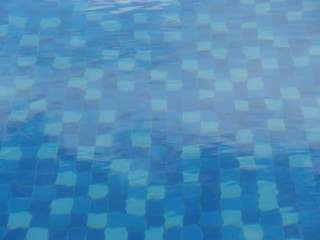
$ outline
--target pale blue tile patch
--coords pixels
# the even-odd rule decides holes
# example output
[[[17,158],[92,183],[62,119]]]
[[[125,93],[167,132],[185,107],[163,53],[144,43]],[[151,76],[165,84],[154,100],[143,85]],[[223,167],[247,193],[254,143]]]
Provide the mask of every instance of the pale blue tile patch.
[[[111,164],[110,168],[112,172],[128,172],[130,170],[130,166],[131,162],[129,159],[113,159],[111,163]]]
[[[70,186],[74,186],[76,182],[77,178],[77,176],[75,172],[71,171],[66,171],[68,172],[60,172],[57,176],[55,183],[58,185]]]
[[[33,228],[29,228],[26,236],[26,240],[47,240],[48,238],[48,230],[47,228],[31,227]]]
[[[246,240],[263,240],[263,232],[262,228],[260,224],[245,224],[243,227],[244,237],[245,235]]]
[[[96,136],[96,146],[98,146],[111,147],[113,142],[113,138],[112,134],[103,134],[105,135],[100,135]]]
[[[105,231],[105,240],[127,240],[128,238],[128,232],[126,228],[122,227],[117,227],[111,228],[113,227],[107,227]]]
[[[157,99],[152,99],[151,102],[152,109],[155,111],[167,111],[167,102],[165,100]]]
[[[239,130],[238,130],[236,134],[236,138],[237,142],[242,143],[252,143],[253,141],[253,134],[251,130],[249,129],[241,129]]]
[[[226,181],[228,182],[224,182],[220,183],[221,195],[221,196],[223,199],[228,198],[239,198],[241,195],[241,189],[238,183],[234,181]]]
[[[238,111],[249,111],[250,109],[248,100],[235,100],[235,109]]]
[[[301,168],[312,167],[312,161],[309,155],[305,154],[293,154],[289,156],[290,167],[293,168]]]
[[[40,110],[44,111],[47,110],[47,101],[44,99],[41,99],[33,101],[30,103],[29,109],[32,110]]]
[[[137,216],[141,216],[145,215],[146,209],[146,204],[144,199],[130,198],[126,200],[126,210],[128,214],[136,215]]]
[[[165,224],[164,224],[166,228],[175,227],[182,227],[183,225],[183,215],[179,213],[172,211],[169,211],[164,214],[165,219]]]
[[[105,213],[88,213],[88,216],[87,225],[89,228],[96,229],[105,228],[107,225],[107,214]]]
[[[259,208],[263,211],[270,211],[270,210],[278,208],[278,203],[277,196],[278,192],[276,184],[274,182],[266,181],[258,181],[257,183],[258,187],[259,199]]]
[[[101,184],[94,184],[90,185],[88,195],[91,199],[98,199],[107,197],[109,190],[108,191],[108,186],[105,184],[99,183]]]
[[[150,134],[146,133],[139,132],[135,132],[131,134],[132,145],[136,147],[142,147],[146,148],[151,146],[151,138]]]
[[[0,151],[0,159],[3,160],[20,160],[22,156],[22,153],[20,148],[18,147],[3,147]]]
[[[306,128],[307,138],[310,141],[320,141],[320,128]]]
[[[78,146],[77,151],[77,159],[81,161],[90,161],[94,160],[94,151],[95,147],[91,146]]]
[[[57,144],[53,144],[47,143],[46,144],[42,144],[38,152],[37,157],[40,159],[49,159],[56,158],[58,153],[58,149],[59,149]]]
[[[51,214],[55,215],[56,214],[70,214],[73,206],[73,199],[71,198],[62,198],[58,199],[54,199],[51,204]]]
[[[183,147],[182,158],[185,159],[199,158],[201,153],[200,150],[199,146],[195,144],[196,145],[191,145],[185,146]]]
[[[298,89],[295,87],[288,87],[284,88],[281,88],[281,93],[283,98],[288,99],[298,99],[300,98],[300,94]]]
[[[267,119],[267,124],[269,129],[273,131],[284,131],[285,129],[285,125],[283,119],[269,119],[268,121]]]
[[[147,199],[150,200],[161,200],[165,198],[165,189],[164,185],[150,185],[152,186],[148,186],[147,191]]]
[[[154,228],[150,228],[145,231],[145,240],[162,240],[163,238],[163,234],[164,230],[163,227],[152,227]]]
[[[116,112],[113,110],[101,110],[99,113],[99,122],[101,122],[110,123],[115,121],[115,116]]]
[[[14,81],[15,88],[19,90],[25,90],[29,89],[34,85],[35,81],[35,79],[30,76],[26,75],[23,75],[15,77],[13,83]],[[0,88],[0,92],[2,92],[1,90]],[[7,92],[6,94],[8,94]]]
[[[183,112],[182,117],[182,121],[188,123],[190,123],[199,122],[201,118],[201,113],[196,111],[192,111],[194,112]]]
[[[79,122],[81,118],[81,113],[79,112],[65,111],[63,115],[63,122],[68,123]]]
[[[120,80],[117,82],[117,86],[119,90],[126,91],[133,91],[135,86],[135,82],[133,81],[124,80]]]
[[[235,210],[222,210],[221,213],[222,218],[223,222],[223,226],[238,226],[238,227],[242,226],[241,211]]]
[[[28,212],[18,212],[16,213],[12,213],[9,215],[7,227],[10,229],[23,228],[28,228],[31,220],[32,218],[31,214]]]
[[[316,107],[302,107],[302,112],[304,116],[306,119],[313,118],[317,119],[320,118],[320,108]]]
[[[17,91],[16,90],[15,88],[4,86],[0,86],[0,100],[7,100],[11,99],[16,96]]]
[[[100,79],[102,78],[104,73],[103,70],[104,69],[96,68],[86,68],[84,76],[85,78],[91,81],[95,81]]]
[[[202,121],[201,120],[200,126],[201,132],[206,133],[210,133],[219,131],[218,130],[218,126],[219,128],[218,122]]]
[[[131,186],[146,186],[147,182],[148,172],[144,170],[132,170],[128,172],[128,178],[130,187]]]
[[[264,100],[266,107],[269,110],[273,110],[273,111],[277,110],[281,110],[283,107],[283,102],[279,99],[273,98],[269,98]]]
[[[298,224],[299,219],[299,215],[296,210],[295,210],[291,207],[282,207],[284,208],[280,208],[280,212],[282,219],[283,225],[288,226],[286,225]]]

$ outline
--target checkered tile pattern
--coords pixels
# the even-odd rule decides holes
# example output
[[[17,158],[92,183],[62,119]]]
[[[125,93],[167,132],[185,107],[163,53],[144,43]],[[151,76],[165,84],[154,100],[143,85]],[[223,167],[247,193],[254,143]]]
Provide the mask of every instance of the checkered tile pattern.
[[[312,0],[179,0],[140,1],[2,0],[0,6],[0,239],[53,240],[103,240],[277,240],[292,239],[320,240],[320,53],[319,2]]]

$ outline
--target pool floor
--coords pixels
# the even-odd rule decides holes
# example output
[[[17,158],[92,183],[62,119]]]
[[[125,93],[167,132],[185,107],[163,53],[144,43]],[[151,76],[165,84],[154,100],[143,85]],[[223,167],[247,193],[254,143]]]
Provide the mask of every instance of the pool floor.
[[[0,239],[9,240],[219,240],[320,240],[320,2],[314,0],[0,0]]]

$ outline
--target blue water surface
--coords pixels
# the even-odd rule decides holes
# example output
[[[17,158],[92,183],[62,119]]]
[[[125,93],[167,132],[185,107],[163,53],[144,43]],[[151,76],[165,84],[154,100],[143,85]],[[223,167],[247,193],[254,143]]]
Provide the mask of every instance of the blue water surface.
[[[320,2],[316,0],[0,0],[0,239],[9,240],[104,240],[299,240],[320,240]]]

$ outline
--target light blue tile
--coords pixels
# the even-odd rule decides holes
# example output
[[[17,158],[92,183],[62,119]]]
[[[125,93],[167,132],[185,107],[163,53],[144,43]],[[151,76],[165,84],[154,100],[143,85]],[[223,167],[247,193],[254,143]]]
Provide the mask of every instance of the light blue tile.
[[[178,80],[172,81],[174,80],[168,80],[164,83],[166,84],[166,89],[169,91],[177,91],[181,89],[182,87],[182,82]]]
[[[3,86],[0,86],[0,100],[7,100],[11,99],[16,96],[16,94],[17,92],[15,88]]]
[[[101,98],[101,93],[100,89],[88,89],[86,92],[85,99],[88,100],[97,100]]]
[[[295,87],[287,87],[285,88],[281,88],[281,93],[283,97],[283,98],[288,99],[298,99],[300,98],[300,94],[297,88]]]
[[[47,143],[46,144],[42,144],[38,152],[37,156],[39,159],[43,159],[56,158],[58,153],[58,149],[59,149],[57,144],[53,144]]]
[[[164,33],[164,41],[168,42],[177,41],[181,41],[182,39],[181,32],[179,31],[167,31],[165,32]]]
[[[78,146],[77,151],[77,159],[81,161],[92,161],[94,158],[94,147],[92,146]]]
[[[166,228],[175,227],[182,227],[183,225],[183,215],[180,214],[172,211],[170,211],[165,213],[165,226]]]
[[[108,186],[104,184],[92,184],[91,186],[90,184],[88,195],[91,199],[96,199],[105,198],[107,195],[109,191],[108,188]]]
[[[211,52],[211,53],[213,56],[214,57],[218,59],[225,59],[227,57],[228,51],[227,49],[223,48],[214,48]]]
[[[48,229],[46,228],[38,228],[32,227],[34,228],[29,228],[26,236],[26,240],[47,240],[48,238]]]
[[[183,112],[182,118],[183,122],[190,123],[199,122],[201,118],[201,113],[197,111],[192,111],[194,112]]]
[[[268,121],[267,119],[267,124],[269,129],[273,131],[284,131],[285,129],[285,125],[283,120],[281,119],[269,119]]]
[[[147,182],[148,174],[148,172],[144,170],[130,170],[128,174],[129,185],[132,186],[146,186]]]
[[[196,71],[198,67],[197,60],[195,59],[182,59],[182,63],[181,68],[186,71]]]
[[[79,112],[65,111],[63,115],[63,122],[68,123],[79,122],[81,118],[81,113]]]
[[[102,69],[98,68],[86,68],[85,75],[84,73],[85,78],[91,81],[95,81],[101,79],[103,77],[103,73],[104,73]]]
[[[124,91],[133,91],[135,86],[135,82],[132,81],[120,80],[117,83],[118,89]]]
[[[55,215],[56,214],[70,214],[73,207],[73,199],[71,198],[59,198],[61,199],[56,199],[52,201],[51,206],[51,214]]]
[[[31,220],[32,218],[31,214],[28,212],[18,212],[16,213],[12,213],[9,215],[7,227],[10,229],[23,228],[28,228]]]
[[[18,91],[19,89],[23,90],[26,90],[31,88],[35,82],[35,79],[30,76],[26,75],[20,75],[22,76],[17,76],[14,80],[15,87]],[[8,90],[10,91],[5,93],[10,95],[10,93],[13,97],[16,93],[17,92],[13,89],[11,90]],[[0,92],[2,92],[1,90],[1,86],[0,88]],[[0,93],[0,99],[2,95]],[[4,90],[3,88],[2,90]],[[9,92],[11,91],[11,93]]]
[[[268,110],[279,110],[283,108],[283,102],[279,99],[275,99],[269,98],[271,99],[267,99],[263,100],[265,101],[265,104]]]
[[[3,160],[20,160],[22,157],[22,153],[20,148],[18,147],[3,147],[0,151],[0,159]]]
[[[302,107],[302,112],[304,116],[306,119],[313,118],[317,119],[320,118],[320,109],[317,107]]]
[[[259,90],[263,89],[264,85],[264,82],[259,78],[250,78],[252,79],[248,79],[247,84],[248,91],[249,90]]]
[[[59,185],[70,186],[74,186],[76,182],[77,178],[77,176],[75,172],[68,171],[66,172],[60,172],[57,176],[55,184]]]
[[[320,128],[306,128],[307,138],[310,141],[320,141]]]
[[[241,189],[238,183],[234,181],[227,181],[229,182],[224,182],[220,183],[221,197],[222,199],[231,198],[239,198],[241,195]]]
[[[186,159],[199,158],[201,153],[200,150],[199,146],[196,144],[192,145],[185,146],[183,147],[182,158]]]
[[[99,113],[99,122],[111,123],[115,121],[115,117],[116,113],[114,110],[101,110]]]
[[[85,78],[81,77],[73,77],[69,79],[68,83],[68,87],[76,88],[80,89],[85,90],[87,86],[87,82]]]
[[[118,68],[123,71],[132,71],[136,63],[135,59],[133,58],[120,58],[122,59],[118,59]]]
[[[130,170],[130,166],[131,162],[129,159],[113,159],[111,163],[111,166],[110,167],[112,172],[128,172]]]
[[[105,228],[107,225],[107,214],[105,213],[89,213],[88,216],[87,226],[90,228],[95,229]]]
[[[261,225],[257,224],[247,224],[243,226],[244,237],[245,235],[246,239],[247,240],[262,240],[263,238],[263,231]]]
[[[151,146],[151,138],[150,134],[146,133],[136,132],[131,134],[132,144],[135,147],[142,147],[146,148]]]
[[[54,28],[58,27],[61,23],[61,20],[59,18],[55,18],[54,17],[50,18],[45,18],[40,21],[40,25],[43,29],[50,28]]]
[[[162,227],[152,227],[154,228],[150,228],[145,231],[145,240],[162,240],[163,238],[163,233],[164,231]]]
[[[222,218],[223,222],[223,226],[242,226],[241,211],[235,210],[222,210],[221,213]]]
[[[110,134],[103,134],[105,135],[100,135],[96,136],[96,146],[98,146],[111,147],[113,142],[113,136]]]
[[[214,79],[215,75],[214,76],[214,71],[211,69],[207,70],[199,70],[197,74],[197,76],[198,78],[211,80]]]
[[[126,200],[126,211],[128,214],[132,214],[137,216],[141,216],[145,215],[146,211],[146,203],[144,199],[143,199],[130,198]]]
[[[161,200],[165,198],[165,189],[164,185],[150,185],[152,186],[148,186],[147,191],[147,199],[150,200]]]
[[[298,212],[291,207],[283,207],[285,208],[280,208],[280,212],[282,219],[283,225],[287,226],[290,225],[294,224],[298,224],[299,219]]]
[[[257,183],[258,187],[259,197],[259,208],[263,211],[269,211],[273,209],[277,209],[278,208],[278,204],[277,197],[276,197],[278,193],[277,187],[275,183],[276,182],[266,181],[258,181]]]
[[[237,142],[242,143],[252,143],[253,139],[253,135],[251,130],[249,129],[239,129],[236,134],[236,138]]]
[[[108,21],[101,21],[100,24],[102,28],[106,31],[111,32],[117,31],[121,28],[121,24],[117,21],[112,20]]]
[[[167,102],[165,100],[157,99],[152,99],[151,102],[152,109],[156,111],[167,111]]]
[[[105,240],[115,240],[113,239],[120,240],[127,240],[128,238],[128,232],[126,228],[122,227],[114,227],[116,228],[107,227],[105,231]]]
[[[312,162],[310,156],[309,156],[305,154],[293,154],[289,156],[290,163],[290,167],[293,168],[301,168],[312,167]]]
[[[206,121],[202,121],[200,124],[200,126],[201,132],[206,133],[210,133],[219,131],[218,130],[218,122],[212,122]]]

